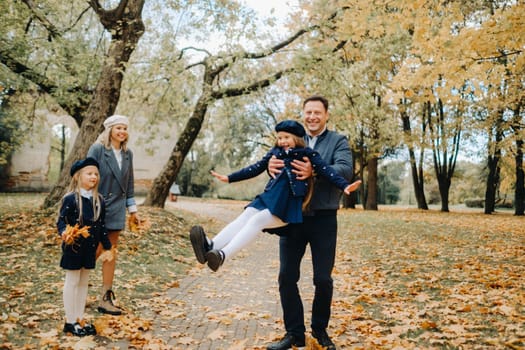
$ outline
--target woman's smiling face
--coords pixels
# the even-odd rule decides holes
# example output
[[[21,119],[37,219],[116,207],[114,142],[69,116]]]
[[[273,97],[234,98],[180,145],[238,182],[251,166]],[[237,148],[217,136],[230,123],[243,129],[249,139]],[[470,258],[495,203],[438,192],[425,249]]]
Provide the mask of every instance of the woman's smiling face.
[[[117,144],[120,146],[121,143],[126,141],[128,137],[128,129],[127,125],[123,124],[117,124],[111,127],[111,138],[112,144]]]

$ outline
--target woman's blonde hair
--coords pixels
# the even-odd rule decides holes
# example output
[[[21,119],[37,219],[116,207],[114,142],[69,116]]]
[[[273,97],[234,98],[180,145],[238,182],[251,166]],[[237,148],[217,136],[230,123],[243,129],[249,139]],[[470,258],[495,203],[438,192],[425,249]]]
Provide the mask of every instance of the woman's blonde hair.
[[[312,176],[307,179],[306,178],[308,190],[303,200],[302,206],[302,210],[305,211],[307,210],[311,200],[313,192],[314,186],[314,179]],[[306,142],[303,138],[293,134],[290,134],[293,136],[296,148],[302,148],[306,147]],[[275,145],[278,146],[278,142],[277,139]]]
[[[107,149],[111,149],[111,132],[114,126],[111,126],[103,131],[99,136],[97,140],[98,142],[102,143],[105,147]],[[122,142],[121,143],[121,149],[124,151],[128,150],[127,149],[127,144],[129,140],[129,132],[128,135],[126,139]]]
[[[76,202],[79,210],[79,215],[78,220],[81,226],[83,223],[83,210],[81,196],[81,188],[79,178],[82,171],[84,171],[85,167],[75,173],[72,177],[69,187],[69,193],[74,193]],[[98,177],[97,185],[92,189],[93,201],[92,199],[94,217],[93,222],[99,219],[101,211],[101,197],[98,191],[98,183],[100,180],[100,174]]]

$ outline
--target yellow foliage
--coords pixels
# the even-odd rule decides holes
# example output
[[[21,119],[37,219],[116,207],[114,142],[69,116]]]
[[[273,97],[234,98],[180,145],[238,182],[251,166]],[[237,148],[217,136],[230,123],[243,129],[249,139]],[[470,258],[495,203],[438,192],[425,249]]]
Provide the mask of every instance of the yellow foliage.
[[[134,216],[129,216],[128,219],[128,226],[130,231],[135,232],[143,232],[149,229],[151,226],[150,220],[147,218],[142,218],[139,220],[134,220]]]
[[[89,226],[85,226],[81,228],[79,228],[79,224],[75,224],[74,226],[68,225],[67,225],[65,230],[62,234],[62,239],[65,243],[67,245],[74,245],[78,239],[81,236],[85,238],[89,237],[90,233],[89,232]]]

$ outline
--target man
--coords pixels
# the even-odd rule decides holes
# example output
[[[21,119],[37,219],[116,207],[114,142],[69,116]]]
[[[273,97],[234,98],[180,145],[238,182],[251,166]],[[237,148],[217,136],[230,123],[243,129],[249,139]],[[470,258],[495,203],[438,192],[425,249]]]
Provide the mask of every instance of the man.
[[[288,225],[286,232],[280,232],[279,251],[280,259],[279,290],[286,334],[280,341],[270,344],[267,350],[282,350],[305,346],[305,329],[303,305],[297,284],[300,276],[300,265],[308,243],[310,247],[314,274],[313,279],[315,290],[311,321],[312,335],[320,345],[330,350],[336,349],[326,330],[330,319],[333,290],[333,281],[331,275],[334,266],[337,234],[337,212],[341,195],[341,191],[324,179],[320,178],[315,181],[314,192],[308,210],[303,213],[303,224]],[[353,174],[352,157],[347,138],[333,131],[326,130],[329,117],[327,99],[321,96],[312,96],[303,101],[303,122],[307,132],[306,140],[309,146],[317,151],[326,162],[336,169],[339,174],[350,180]],[[295,173],[302,179],[314,176],[310,162],[306,158],[304,162],[295,161]],[[284,165],[282,160],[272,159],[269,164],[269,172],[273,175],[279,172]]]

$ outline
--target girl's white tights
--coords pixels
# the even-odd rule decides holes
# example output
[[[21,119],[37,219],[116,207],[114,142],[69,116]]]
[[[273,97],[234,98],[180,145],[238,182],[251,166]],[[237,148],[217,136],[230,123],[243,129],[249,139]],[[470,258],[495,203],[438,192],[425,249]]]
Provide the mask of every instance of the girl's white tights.
[[[89,274],[90,270],[83,268],[79,270],[66,270],[63,294],[63,299],[65,311],[66,323],[74,323],[83,319],[88,291]]]
[[[271,214],[268,209],[260,210],[251,207],[247,207],[238,217],[219,232],[213,239],[213,248],[222,250],[226,258],[230,258],[243,248],[250,244],[256,238],[257,234],[265,228],[273,228],[288,225],[279,218]]]

